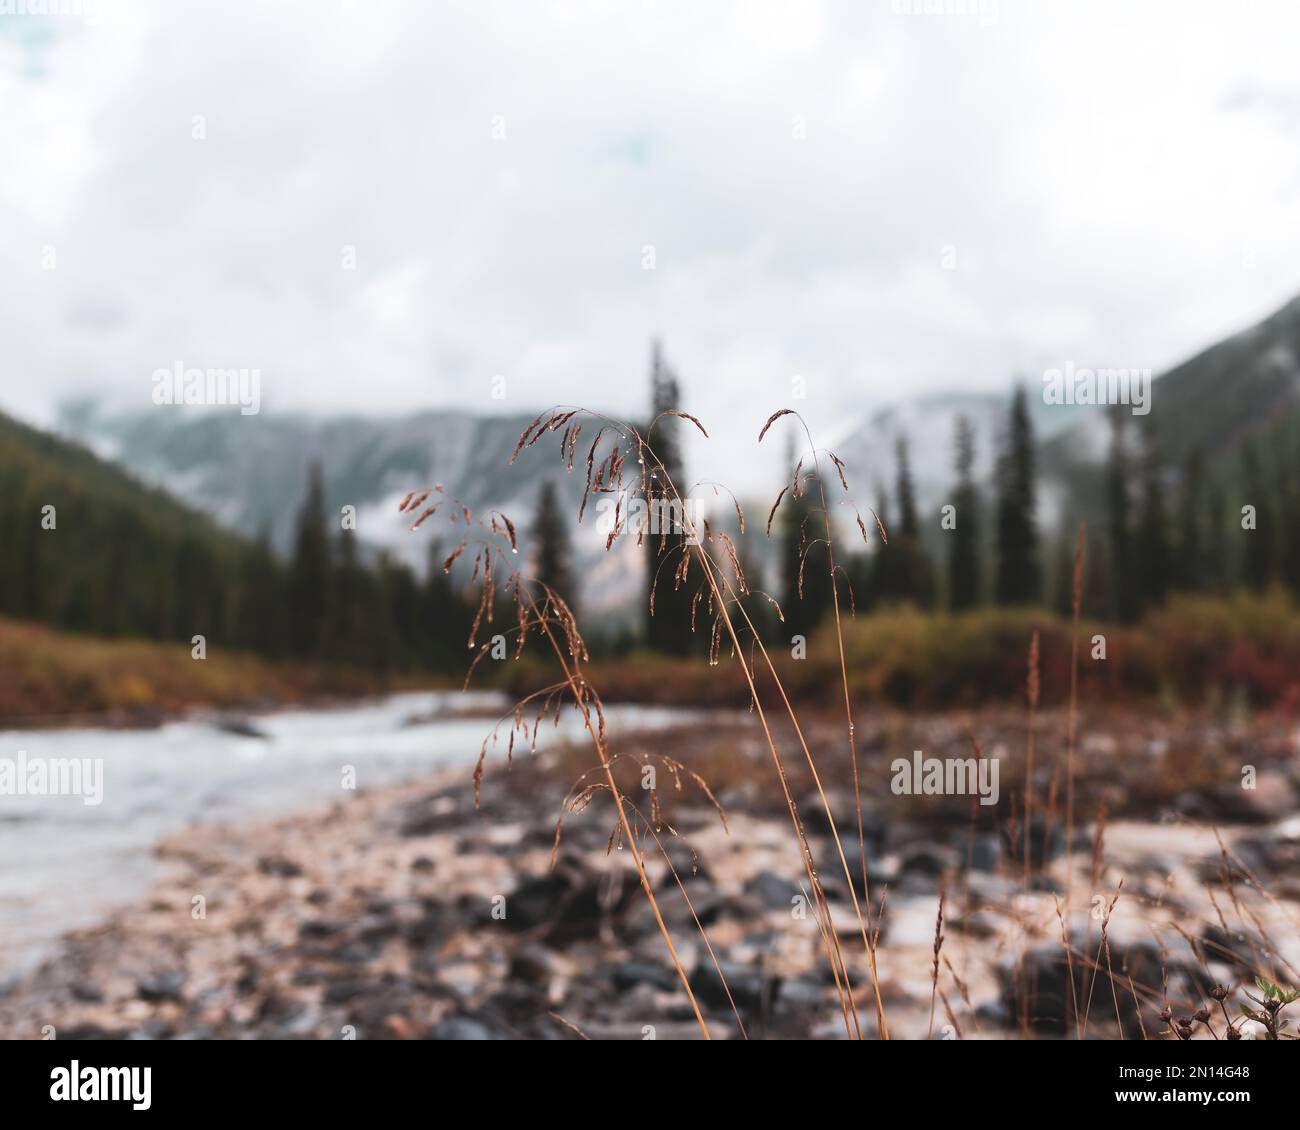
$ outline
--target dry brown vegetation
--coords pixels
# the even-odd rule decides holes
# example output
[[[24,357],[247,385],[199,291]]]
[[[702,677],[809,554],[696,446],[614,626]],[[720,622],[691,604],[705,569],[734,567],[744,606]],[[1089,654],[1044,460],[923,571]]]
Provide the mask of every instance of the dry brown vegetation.
[[[962,977],[944,953],[944,899],[966,902],[948,926],[969,929],[971,852],[982,821],[1009,845],[1003,866],[1019,888],[1000,910],[1020,929],[1009,987],[1021,1036],[1041,1029],[1039,980],[1057,976],[1034,945],[1047,919],[1058,923],[1069,1000],[1064,1028],[1083,1039],[1099,1000],[1109,996],[1121,1036],[1135,1019],[1145,1037],[1144,1006],[1187,991],[1235,993],[1248,979],[1295,984],[1300,977],[1270,938],[1259,902],[1293,916],[1225,844],[1218,871],[1204,880],[1222,950],[1231,953],[1241,976],[1230,987],[1211,982],[1212,953],[1186,917],[1164,923],[1189,945],[1192,959],[1170,960],[1166,940],[1156,932],[1157,958],[1127,942],[1121,961],[1114,961],[1114,916],[1125,890],[1106,851],[1107,806],[1156,805],[1171,799],[1149,772],[1136,772],[1123,790],[1115,787],[1123,765],[1087,756],[1087,730],[1078,705],[1089,680],[1079,678],[1080,596],[1086,538],[1079,531],[1072,620],[1048,633],[1029,627],[1003,665],[1017,676],[1026,710],[993,755],[988,727],[968,724],[957,735],[966,756],[1004,758],[1006,801],[987,817],[972,797],[893,797],[878,769],[863,776],[863,735],[855,711],[866,697],[854,660],[873,643],[868,632],[851,630],[835,558],[836,530],[828,488],[852,515],[859,535],[887,532],[854,507],[841,460],[815,446],[797,414],[785,409],[767,419],[758,440],[784,418],[801,428],[808,448],[769,514],[768,529],[784,498],[812,494],[816,529],[804,522],[801,544],[826,546],[834,619],[823,635],[813,708],[801,702],[789,665],[773,659],[746,611],[747,581],[731,538],[704,522],[685,540],[660,531],[658,582],[693,591],[694,628],[708,641],[708,665],[724,675],[724,703],[742,686],[754,726],[743,742],[709,732],[707,722],[688,724],[682,749],[717,741],[714,751],[687,761],[652,748],[629,749],[607,730],[602,693],[574,614],[557,592],[521,574],[515,525],[498,512],[479,518],[439,485],[407,496],[402,505],[417,527],[441,513],[462,537],[445,564],[468,555],[481,595],[470,642],[470,677],[489,652],[488,625],[504,618],[518,655],[535,639],[558,670],[558,678],[531,687],[485,741],[474,783],[479,790],[490,753],[511,762],[563,708],[579,712],[590,740],[589,751],[546,762],[571,776],[557,827],[557,846],[567,818],[587,813],[601,797],[613,803],[609,848],[627,849],[684,994],[706,1039],[712,1032],[663,911],[662,901],[678,892],[723,987],[727,979],[664,842],[677,836],[673,811],[683,789],[697,791],[727,825],[721,798],[745,792],[755,802],[756,755],[768,764],[762,796],[787,814],[846,1036],[890,1035],[878,955],[887,908],[885,890],[874,886],[868,820],[938,819],[969,834],[966,869],[941,876],[930,970],[932,1003],[940,998],[954,1030],[961,1029],[949,993],[966,1000],[968,1027],[979,1024]],[[582,511],[593,493],[682,502],[682,493],[641,433],[625,423],[565,407],[540,415],[522,433],[515,454],[554,434],[566,467],[574,469],[580,433],[588,427]],[[1195,750],[1167,766],[1183,792],[1198,785]],[[1224,795],[1221,751],[1210,751],[1202,768],[1208,796]],[[1068,687],[1060,717],[1041,712],[1045,684]],[[907,724],[872,718],[870,751],[901,748],[880,727]],[[676,891],[652,883],[646,859],[661,857],[676,880]],[[1076,863],[1076,827],[1091,820],[1091,849]],[[851,906],[853,929],[833,914],[828,889]],[[648,536],[618,518],[607,542]],[[1145,887],[1140,897],[1153,915],[1161,911],[1161,895]],[[746,1033],[741,1011],[725,990],[738,1030]],[[1250,955],[1245,961],[1234,941],[1249,937]],[[1191,1038],[1181,1021],[1170,1029],[1178,1038]],[[672,412],[703,432],[703,423],[684,413]],[[1065,849],[1050,873],[1057,839]]]
[[[384,679],[362,668],[310,663],[274,663],[249,654],[213,647],[204,661],[193,659],[189,642],[163,643],[133,639],[111,640],[66,633],[36,624],[0,619],[0,719],[19,725],[57,724],[82,715],[101,723],[148,724],[196,707],[255,709],[290,703],[315,702],[428,685],[428,678]]]

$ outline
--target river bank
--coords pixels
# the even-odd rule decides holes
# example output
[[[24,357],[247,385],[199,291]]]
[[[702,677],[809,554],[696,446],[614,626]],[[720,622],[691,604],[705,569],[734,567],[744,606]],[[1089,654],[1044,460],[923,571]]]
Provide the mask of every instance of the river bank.
[[[147,729],[65,728],[37,730],[0,730],[0,788],[11,762],[44,767],[51,782],[68,776],[56,767],[79,766],[96,787],[97,797],[30,791],[0,794],[0,856],[10,863],[0,871],[0,979],[42,957],[48,944],[69,928],[88,925],[123,903],[146,897],[161,868],[154,849],[159,842],[197,826],[255,824],[355,794],[419,779],[452,766],[472,767],[486,730],[509,706],[493,692],[410,692],[323,709],[295,707],[233,719],[219,715],[196,715]],[[640,725],[663,724],[667,712],[616,707],[615,719]],[[550,727],[539,739],[543,747],[577,733],[576,720],[566,719],[558,731]]]
[[[360,790],[326,806],[263,823],[194,827],[164,838],[158,853],[163,873],[147,897],[68,937],[60,957],[10,983],[0,1000],[0,1036],[37,1038],[48,1024],[62,1037],[430,1038],[698,1038],[701,1033],[602,795],[566,817],[554,868],[556,821],[591,756],[581,744],[557,743],[504,769],[502,746],[483,779],[480,809],[469,765],[401,784]],[[1072,1000],[1088,1001],[1085,1024],[1094,1035],[1156,1038],[1171,1032],[1159,1010],[1196,1012],[1215,983],[1237,996],[1259,970],[1296,985],[1300,948],[1300,826],[1294,818],[1295,736],[1288,731],[1223,734],[1167,730],[1127,717],[1113,734],[1093,723],[1078,795],[1082,818],[1069,845],[1058,825],[1031,820],[1031,868],[1018,859],[1013,788],[992,813],[960,797],[892,797],[885,755],[917,742],[936,755],[965,746],[967,719],[940,716],[863,723],[864,823],[871,859],[881,995],[894,1037],[1060,1037],[1079,1028]],[[744,717],[655,731],[615,730],[632,782],[663,752],[712,777],[728,823],[692,784],[659,780],[661,854],[647,836],[647,868],[712,1036],[844,1037],[847,1027],[786,815],[765,782],[771,766],[753,723]],[[875,1033],[874,997],[851,894],[817,803],[792,773],[857,1001],[855,1025]],[[1230,781],[1238,746],[1249,746],[1267,789],[1245,801],[1207,787],[1183,792],[1193,742],[1221,743],[1220,771]],[[831,756],[834,726],[830,719],[809,728],[845,840],[853,839],[854,807]],[[1005,757],[1004,782],[1016,781],[1017,717],[975,719],[987,755]],[[1051,770],[1062,720],[1044,718],[1039,755]],[[1111,814],[1098,817],[1098,782],[1112,799]],[[944,910],[936,978],[935,937],[941,891]]]
[[[111,640],[63,632],[38,624],[0,618],[0,727],[31,729],[92,725],[119,728],[147,728],[200,711],[253,712],[289,706],[327,707],[405,690],[459,686],[457,681],[413,674],[382,677],[360,668],[303,663],[271,662],[243,652],[227,652],[210,640],[203,658],[195,658],[189,642],[164,643],[132,639]]]

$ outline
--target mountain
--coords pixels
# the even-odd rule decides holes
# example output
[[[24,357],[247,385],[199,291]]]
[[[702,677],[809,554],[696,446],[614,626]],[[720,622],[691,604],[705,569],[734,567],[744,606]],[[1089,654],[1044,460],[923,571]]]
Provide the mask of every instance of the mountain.
[[[189,500],[229,528],[253,536],[266,529],[275,548],[287,553],[293,539],[292,517],[301,501],[312,462],[321,464],[328,513],[350,504],[358,509],[358,531],[366,541],[391,545],[397,552],[412,548],[391,533],[410,524],[399,516],[396,507],[406,492],[441,481],[475,509],[524,502],[531,477],[527,470],[506,467],[510,453],[529,417],[478,417],[462,412],[428,412],[401,418],[375,419],[353,416],[320,418],[263,414],[248,416],[218,411],[188,413],[167,408],[112,414],[101,413],[92,401],[66,406],[60,417],[61,430],[126,467],[137,477]]]
[[[0,414],[0,613],[106,635],[137,634],[156,638],[208,630],[222,605],[227,580],[255,548],[164,491],[148,486],[85,448],[40,431]]]
[[[1243,440],[1293,416],[1300,405],[1300,296],[1261,322],[1205,350],[1161,376],[1153,387],[1153,412],[1164,457],[1179,463],[1199,447],[1212,459],[1237,450]]]
[[[1198,449],[1204,456],[1207,475],[1228,484],[1238,477],[1242,442],[1300,425],[1300,296],[1264,320],[1202,351],[1152,380],[1150,423],[1169,477],[1176,482],[1188,458]],[[968,416],[976,434],[976,476],[988,500],[995,455],[1008,408],[1008,393],[957,393],[920,396],[875,412],[835,444],[860,503],[874,505],[883,489],[893,492],[895,438],[906,436],[918,502],[922,513],[935,515],[953,490],[953,435],[957,416]],[[1095,523],[1105,519],[1105,466],[1112,429],[1106,407],[1044,403],[1039,380],[1028,378],[1029,406],[1038,447],[1039,523],[1049,536],[1066,516]],[[1129,445],[1137,450],[1138,427],[1129,428]]]
[[[949,392],[919,396],[878,410],[833,445],[833,450],[846,464],[846,476],[860,505],[876,506],[883,493],[893,511],[897,439],[906,439],[917,504],[922,514],[937,517],[940,507],[950,500],[955,483],[954,440],[957,418],[964,416],[971,422],[975,437],[975,477],[985,487],[989,486],[1009,406],[1008,392]],[[1032,387],[1029,405],[1034,432],[1041,446],[1081,424],[1087,407],[1068,405],[1047,405]],[[1059,485],[1054,476],[1044,483],[1040,507],[1050,513],[1059,508]]]
[[[90,400],[65,406],[60,430],[234,530],[253,538],[265,531],[282,555],[287,554],[311,463],[322,466],[327,515],[348,504],[357,508],[359,536],[373,557],[380,548],[422,570],[433,538],[449,538],[446,529],[412,534],[396,506],[406,492],[441,481],[480,513],[496,508],[511,516],[526,547],[541,482],[550,477],[557,485],[562,513],[577,515],[583,484],[582,468],[566,474],[558,456],[558,438],[549,436],[510,465],[510,454],[532,414],[483,416],[461,411],[426,411],[396,418],[255,414],[164,407],[111,413]],[[1242,441],[1300,416],[1300,298],[1259,323],[1203,351],[1154,380],[1150,421],[1173,480],[1192,450],[1204,450],[1208,475],[1227,483],[1236,476]],[[961,391],[912,397],[874,412],[833,442],[860,506],[875,506],[886,491],[892,505],[897,437],[907,438],[916,497],[932,549],[940,544],[937,515],[954,490],[953,443],[957,416],[967,416],[975,431],[976,473],[986,507],[991,503],[991,476],[1008,408],[1008,392]],[[1029,409],[1038,445],[1039,519],[1047,550],[1064,520],[1104,523],[1108,412],[1102,407],[1045,404],[1038,379],[1029,377]],[[636,622],[645,558],[625,539],[609,554],[590,506],[584,527],[570,524],[584,604],[611,631]],[[772,572],[774,547],[760,537],[748,551]]]
[[[441,483],[480,514],[496,508],[509,516],[519,529],[525,553],[542,480],[555,481],[562,512],[569,515],[588,610],[612,610],[626,604],[641,582],[641,555],[617,550],[607,555],[592,503],[581,528],[575,523],[585,479],[580,458],[571,474],[561,465],[558,436],[548,436],[509,464],[519,436],[535,414],[482,416],[460,411],[427,411],[399,417],[276,415],[160,407],[128,412],[107,412],[92,400],[65,404],[59,416],[60,430],[127,468],[143,481],[164,488],[230,528],[255,538],[265,532],[281,556],[291,551],[295,515],[302,501],[311,464],[321,466],[327,514],[337,516],[344,504],[356,507],[358,538],[373,551],[383,549],[421,572],[427,563],[431,540],[452,537],[444,525],[430,526],[415,534],[397,506],[409,491]]]
[[[399,671],[462,671],[472,610],[439,569],[420,584],[412,570],[384,557],[362,564],[351,535],[330,524],[317,486],[312,505],[284,519],[296,532],[293,561],[278,560],[269,545],[219,526],[212,517],[70,440],[45,433],[0,414],[0,615],[98,636],[167,640],[176,665],[235,652],[251,652],[273,659],[300,660],[334,670],[358,666],[380,678]],[[148,705],[166,688],[120,671],[110,699]]]
[[[1171,467],[1180,468],[1194,451],[1203,452],[1209,468],[1228,476],[1244,441],[1290,423],[1300,408],[1300,300],[1299,296],[1262,321],[1215,344],[1157,377],[1152,384],[1150,417],[1162,459]],[[1088,415],[1044,445],[1043,462],[1048,473],[1066,479],[1104,460],[1110,432],[1104,411],[1093,408]]]
[[[410,490],[441,482],[480,514],[495,508],[509,515],[520,531],[525,553],[541,481],[552,478],[559,492],[562,514],[577,515],[584,479],[580,455],[573,473],[565,472],[558,455],[558,437],[548,437],[509,463],[519,435],[535,414],[483,416],[461,411],[427,411],[397,418],[256,414],[165,407],[113,413],[85,400],[63,406],[60,429],[118,462],[146,482],[170,491],[227,527],[253,538],[266,534],[281,556],[288,555],[310,465],[321,464],[327,514],[336,515],[344,504],[357,507],[357,534],[372,556],[381,548],[419,571],[426,566],[431,539],[450,537],[444,527],[413,533],[397,505]],[[952,490],[953,433],[958,415],[968,416],[976,431],[977,475],[988,477],[1008,404],[1006,395],[988,391],[919,396],[876,411],[833,447],[845,461],[854,496],[862,506],[877,506],[881,489],[894,490],[896,438],[908,438],[917,499],[923,513],[936,514]],[[617,633],[639,621],[645,559],[625,537],[608,553],[591,503],[583,526],[570,522],[585,611],[600,613],[599,630]],[[1030,400],[1038,436],[1056,437],[1089,409],[1046,405]],[[773,585],[779,568],[775,542],[754,534],[743,540],[746,557]],[[1042,495],[1052,498],[1056,486],[1048,481]],[[729,519],[721,507],[714,521]]]

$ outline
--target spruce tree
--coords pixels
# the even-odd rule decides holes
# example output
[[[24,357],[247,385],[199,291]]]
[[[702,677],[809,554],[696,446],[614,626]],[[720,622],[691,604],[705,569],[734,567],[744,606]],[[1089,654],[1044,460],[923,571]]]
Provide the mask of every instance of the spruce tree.
[[[997,561],[996,594],[1000,604],[1033,604],[1040,598],[1041,580],[1035,507],[1036,503],[1035,458],[1033,435],[1024,388],[1019,386],[1013,395],[1004,449],[999,458],[997,476]]]
[[[1140,606],[1139,587],[1135,575],[1130,496],[1131,469],[1125,432],[1127,416],[1117,407],[1111,412],[1112,435],[1107,467],[1107,493],[1111,570],[1111,587],[1115,615],[1123,622],[1132,622],[1136,617]]]
[[[427,628],[422,643],[421,661],[439,671],[462,670],[466,662],[468,636],[472,622],[472,613],[468,604],[448,573],[444,571],[444,563],[449,551],[447,546],[436,541],[430,544],[426,575],[420,594],[420,621]]]
[[[690,652],[694,643],[690,622],[692,597],[702,580],[697,565],[692,566],[686,583],[677,589],[674,582],[682,554],[691,552],[685,538],[680,507],[674,501],[674,492],[687,490],[677,431],[679,422],[671,417],[660,418],[664,412],[680,407],[680,392],[677,379],[664,360],[659,342],[655,342],[652,351],[651,376],[651,420],[643,435],[663,469],[653,468],[649,478],[648,513],[666,519],[643,532],[647,562],[646,641],[650,648],[679,656]],[[653,591],[653,615],[650,607]]]
[[[825,533],[825,523],[816,484],[800,481],[798,495],[790,492],[782,504],[780,561],[781,565],[781,605],[785,621],[779,628],[782,637],[809,636],[830,609],[833,600]]]
[[[1189,456],[1185,467],[1178,511],[1177,562],[1175,573],[1180,588],[1186,591],[1199,591],[1207,584],[1205,531],[1207,526],[1205,509],[1207,505],[1203,450],[1198,446]],[[1217,536],[1217,531],[1211,530],[1211,536]]]
[[[979,509],[978,492],[974,482],[974,434],[969,420],[963,415],[956,420],[955,439],[955,464],[958,480],[953,499],[956,527],[944,534],[949,540],[949,603],[952,611],[959,612],[975,607],[979,601],[981,581],[979,546]]]
[[[1138,575],[1142,600],[1145,605],[1157,605],[1162,603],[1170,587],[1173,570],[1173,561],[1168,538],[1168,525],[1163,476],[1156,436],[1149,417],[1143,431],[1142,485],[1137,537],[1138,561]]]
[[[240,646],[270,657],[283,656],[287,647],[282,569],[272,552],[269,527],[264,526],[257,541],[242,553],[237,611],[237,639]]]
[[[878,522],[885,532],[870,557],[866,569],[870,577],[866,605],[871,608],[897,600],[899,586],[897,575],[897,531],[894,527],[888,494],[882,485],[878,484],[875,512]]]
[[[907,441],[900,435],[895,444],[896,468],[896,497],[899,514],[899,529],[895,544],[894,580],[895,596],[911,601],[922,607],[929,607],[933,597],[933,570],[922,543]]]
[[[914,486],[910,466],[907,440],[900,435],[895,443],[896,477],[896,497],[899,513],[899,532],[901,540],[913,541],[919,537],[919,522],[915,500]]]
[[[1291,469],[1290,473],[1281,475],[1279,506],[1281,514],[1285,516],[1282,539],[1283,543],[1280,559],[1280,576],[1294,594],[1300,591],[1300,482],[1295,473],[1297,458],[1300,454],[1300,445],[1294,442],[1294,435],[1288,432],[1285,443],[1278,457],[1278,467]]]
[[[1229,512],[1228,502],[1222,484],[1213,478],[1207,491],[1206,522],[1208,533],[1205,540],[1204,567],[1204,586],[1214,592],[1225,592],[1229,583],[1231,566],[1228,549],[1229,544],[1225,522]],[[1239,525],[1234,520],[1233,529],[1240,529]]]
[[[320,464],[313,462],[310,469],[307,493],[298,516],[294,550],[289,579],[290,636],[294,653],[300,657],[318,657],[323,651],[328,631],[329,594],[331,567],[330,542],[326,525],[324,489]]]
[[[359,559],[356,534],[353,530],[343,529],[338,540],[338,552],[330,580],[327,625],[323,649],[329,658],[337,662],[369,667],[376,664],[377,605],[374,575],[363,567]]]
[[[547,586],[566,602],[576,615],[577,611],[571,567],[571,549],[554,482],[549,479],[541,484],[532,533],[536,554],[536,579]]]
[[[1263,590],[1278,574],[1278,550],[1279,540],[1276,526],[1272,484],[1263,462],[1257,441],[1251,437],[1243,446],[1242,460],[1243,505],[1252,505],[1255,511],[1255,525],[1253,529],[1242,528],[1242,578],[1248,586],[1257,590]]]

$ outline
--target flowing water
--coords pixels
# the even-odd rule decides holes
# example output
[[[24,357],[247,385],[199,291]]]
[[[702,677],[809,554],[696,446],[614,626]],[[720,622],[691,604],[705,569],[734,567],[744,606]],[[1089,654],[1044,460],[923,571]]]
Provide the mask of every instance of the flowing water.
[[[496,716],[507,708],[504,698],[491,693],[434,692],[401,694],[344,708],[291,710],[249,717],[248,721],[262,736],[239,735],[204,720],[177,721],[152,730],[80,729],[0,732],[0,762],[47,764],[56,759],[93,759],[102,781],[102,802],[87,805],[82,795],[0,795],[0,977],[9,976],[47,955],[63,931],[96,921],[106,910],[144,894],[160,870],[153,849],[160,839],[195,824],[232,823],[274,816],[339,798],[345,765],[354,767],[358,789],[396,783],[440,769],[472,764]],[[618,706],[607,711],[610,721],[640,727],[662,726],[671,718],[668,710]],[[559,727],[543,726],[538,745],[581,734],[581,718],[568,710]]]

